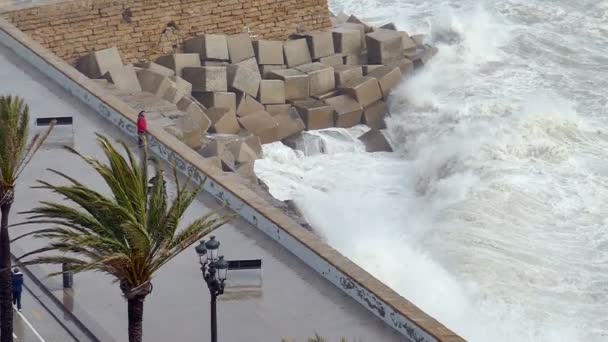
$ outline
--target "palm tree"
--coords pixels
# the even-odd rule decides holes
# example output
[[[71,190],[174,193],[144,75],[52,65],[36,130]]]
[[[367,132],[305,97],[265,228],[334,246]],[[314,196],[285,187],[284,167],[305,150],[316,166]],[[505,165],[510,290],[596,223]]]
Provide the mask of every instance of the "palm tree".
[[[12,323],[13,319],[12,302],[12,283],[10,241],[8,226],[9,215],[15,196],[14,191],[18,178],[42,144],[54,126],[54,121],[43,135],[36,135],[28,144],[29,108],[20,97],[0,96],[0,213],[1,217],[0,226],[0,342],[12,342],[13,330]]]
[[[201,188],[188,191],[190,178],[183,184],[179,184],[176,168],[172,168],[177,191],[173,203],[169,203],[164,185],[165,180],[158,161],[151,163],[156,171],[156,177],[149,192],[147,172],[149,162],[145,149],[143,159],[140,163],[126,145],[122,143],[127,159],[104,137],[98,135],[98,142],[110,164],[106,164],[94,158],[84,156],[70,148],[65,148],[80,157],[102,177],[111,191],[111,196],[106,196],[86,186],[75,179],[57,170],[49,170],[67,181],[68,185],[55,185],[39,180],[37,188],[50,190],[61,195],[76,206],[71,206],[62,202],[42,201],[40,206],[24,213],[29,216],[24,224],[41,224],[50,226],[21,236],[33,235],[38,238],[50,239],[48,246],[29,252],[20,258],[54,251],[60,254],[47,254],[28,260],[23,264],[68,264],[72,272],[99,271],[114,277],[128,303],[129,342],[138,342],[142,340],[143,307],[146,296],[152,292],[152,276],[170,260],[204,236],[231,219],[232,215],[220,215],[213,212],[195,220],[182,229],[178,229],[185,211],[195,199]]]

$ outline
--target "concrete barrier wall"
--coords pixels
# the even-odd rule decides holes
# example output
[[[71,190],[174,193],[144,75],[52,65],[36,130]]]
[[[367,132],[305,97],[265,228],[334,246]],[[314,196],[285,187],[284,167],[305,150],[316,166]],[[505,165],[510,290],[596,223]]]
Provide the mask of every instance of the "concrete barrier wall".
[[[311,30],[318,30],[330,27],[329,12],[326,0],[123,0],[37,0],[32,4],[20,5],[0,8],[2,15],[15,25],[60,57],[70,62],[91,50],[97,50],[113,46],[118,46],[126,63],[152,58],[174,51],[174,46],[180,44],[183,39],[202,33],[224,33],[228,34],[241,33],[246,28],[261,38],[272,39],[283,39],[295,32],[298,26]]]
[[[278,209],[271,206],[232,176],[225,175],[219,170],[207,164],[202,157],[172,136],[159,129],[152,127],[147,138],[152,152],[170,162],[174,162],[181,172],[192,177],[197,182],[204,185],[204,189],[219,200],[224,201],[247,221],[265,233],[303,261],[336,286],[411,341],[419,342],[444,341],[464,341],[460,337],[330,247],[313,234],[304,229],[285,215]],[[134,139],[136,135],[135,124],[137,113],[131,108],[106,92],[72,67],[37,43],[4,19],[0,18],[0,43],[8,46],[22,58],[34,66]]]

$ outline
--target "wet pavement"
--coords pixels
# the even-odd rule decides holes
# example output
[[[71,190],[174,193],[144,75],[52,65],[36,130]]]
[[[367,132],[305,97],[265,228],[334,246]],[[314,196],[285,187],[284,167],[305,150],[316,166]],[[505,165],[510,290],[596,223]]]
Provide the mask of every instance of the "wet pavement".
[[[402,337],[291,254],[255,228],[239,219],[219,229],[215,233],[222,244],[221,253],[228,259],[263,259],[263,274],[248,271],[241,274],[229,273],[229,289],[218,301],[218,328],[221,341],[279,341],[286,338],[302,341],[316,333],[326,337],[331,341],[344,337],[366,341],[402,341]],[[14,209],[11,218],[12,223],[22,221],[24,217],[17,214],[34,206],[41,200],[60,200],[47,192],[31,189],[37,178],[53,182],[59,178],[43,170],[53,167],[105,192],[102,179],[80,160],[60,148],[62,144],[69,144],[85,154],[101,157],[101,152],[95,142],[94,133],[102,133],[114,139],[123,140],[127,137],[27,64],[21,61],[5,47],[0,44],[0,79],[9,81],[0,82],[0,93],[14,93],[26,98],[33,117],[74,116],[74,127],[57,127],[46,144],[20,178]],[[158,272],[153,282],[154,290],[145,302],[144,329],[146,341],[206,341],[209,333],[209,295],[199,270],[198,260],[193,247],[177,257]],[[126,304],[117,285],[107,276],[97,273],[86,273],[75,276],[72,294],[66,294],[62,288],[50,289],[67,306],[82,309],[101,326],[117,341],[126,341],[127,319]],[[186,214],[184,219],[188,222],[218,207],[217,201],[203,193]],[[21,249],[27,251],[44,245],[43,241],[27,238],[14,243]],[[21,227],[10,232],[15,236],[41,227]],[[43,266],[47,272],[58,271],[52,266]],[[168,184],[169,193],[174,192],[174,188]],[[128,140],[129,145],[134,148],[134,141]]]

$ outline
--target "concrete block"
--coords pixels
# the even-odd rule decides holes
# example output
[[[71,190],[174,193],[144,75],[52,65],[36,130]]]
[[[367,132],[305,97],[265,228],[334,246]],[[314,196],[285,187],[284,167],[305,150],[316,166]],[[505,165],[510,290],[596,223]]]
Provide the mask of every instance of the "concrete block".
[[[305,64],[312,63],[312,58],[308,46],[306,39],[296,39],[284,42],[283,47],[286,64],[290,68]]]
[[[416,45],[416,47],[423,47],[425,36],[424,34],[415,34],[417,35],[412,35],[410,38],[413,40]]]
[[[168,90],[163,96],[164,99],[172,103],[177,104],[183,97],[192,94],[192,84],[189,82],[178,76],[173,76],[169,78],[172,82],[172,86]]]
[[[335,54],[334,44],[333,37],[331,32],[321,31],[314,31],[301,34],[299,36],[306,39],[311,56],[314,59],[330,56]]]
[[[258,99],[260,103],[265,104],[280,104],[285,103],[285,86],[284,81],[280,80],[261,80],[260,85]]]
[[[389,30],[379,29],[366,35],[367,48],[368,52],[367,54],[369,63],[376,64],[386,64],[397,61],[402,58],[403,51],[402,38],[400,33],[395,31]]]
[[[206,158],[212,158],[216,157],[220,159],[221,163],[221,168],[225,171],[233,171],[236,166],[236,161],[234,155],[228,146],[230,140],[216,139],[211,139],[205,142],[207,143],[198,151],[200,155]]]
[[[282,70],[286,68],[286,66],[284,65],[260,65],[259,68],[260,68],[260,72],[262,76],[262,79],[271,79],[271,72],[275,70]]]
[[[242,141],[247,144],[255,151],[258,157],[257,159],[258,159],[262,158],[263,154],[260,138],[254,134],[245,130],[240,132],[239,131],[239,136]]]
[[[310,76],[309,80],[310,88],[309,86],[310,95],[314,95],[324,93],[329,91],[335,88],[335,82],[334,71],[333,67],[328,66],[320,63],[314,63],[306,64],[296,67],[296,70],[305,73]]]
[[[246,94],[241,93],[237,95],[237,111],[236,109],[237,116],[242,117],[256,113],[265,110],[265,107],[254,98]]]
[[[320,58],[317,60],[314,61],[330,66],[341,65],[343,65],[344,61],[343,60],[344,55],[342,54],[338,54],[334,55]]]
[[[349,65],[339,65],[334,67],[334,74],[337,87],[347,82],[352,79],[363,76],[363,71],[361,66]]]
[[[261,157],[246,143],[242,140],[237,138],[236,140],[230,142],[227,146],[234,157],[235,161],[238,163],[244,163],[253,162]]]
[[[203,133],[208,131],[211,125],[211,120],[207,115],[203,108],[196,103],[191,101],[184,97],[181,102],[181,106],[177,107],[182,111],[185,112],[187,116],[188,116],[196,123],[197,123],[203,132]],[[185,101],[189,101],[189,105],[185,105]]]
[[[228,65],[230,65],[230,63],[226,61],[204,60],[206,61],[201,61],[202,66],[215,66],[224,67]]]
[[[255,55],[257,59],[257,63],[263,65],[284,65],[283,45],[283,41],[258,40],[260,41],[254,41],[253,44]]]
[[[363,123],[369,126],[370,128],[379,130],[387,128],[384,119],[388,111],[388,107],[384,101],[380,100],[369,106],[363,109]]]
[[[332,107],[321,101],[313,99],[308,99],[306,100],[298,101],[294,102],[294,106],[305,124],[307,130],[314,130],[332,127],[334,123],[334,111]]]
[[[187,95],[180,99],[176,105],[179,110],[186,111],[186,110],[189,106],[193,104],[199,107],[204,111],[207,109],[206,107],[191,95]]]
[[[348,95],[341,95],[323,100],[334,109],[334,127],[349,128],[361,123],[363,108],[358,102]]]
[[[365,26],[361,24],[351,23],[346,23],[342,24],[335,28],[341,29],[356,30],[360,32],[361,42],[361,49],[366,49],[366,28]]]
[[[361,52],[360,54],[354,55],[344,55],[344,65],[364,65],[368,64],[367,52]]]
[[[196,92],[223,92],[227,91],[227,71],[226,67],[187,67],[183,69],[183,78],[192,84],[192,90]]]
[[[389,23],[387,23],[381,26],[378,27],[381,29],[385,29],[390,30],[397,31],[397,28],[395,24],[391,22]]]
[[[274,118],[278,124],[278,140],[282,140],[291,136],[298,134],[303,131],[306,127],[303,121],[294,107],[290,107],[288,111],[274,116]]]
[[[416,44],[414,40],[409,36],[407,32],[403,31],[396,31],[400,34],[402,41],[402,49],[405,50],[409,50],[416,49]]]
[[[277,116],[283,114],[288,114],[291,109],[293,108],[293,104],[268,104],[270,105],[265,105],[265,110],[272,116]]]
[[[142,90],[162,97],[173,84],[169,78],[162,75],[146,69],[143,69],[136,73]]]
[[[351,15],[346,21],[346,23],[358,24],[363,26],[365,28],[365,32],[371,32],[372,28],[371,26],[364,22],[354,15]]]
[[[229,60],[229,55],[226,35],[220,34],[207,34],[195,37],[184,41],[184,51],[188,53],[198,53],[201,60],[207,60],[209,59],[226,61]]]
[[[349,17],[350,16],[345,13],[341,11],[341,12],[336,15],[334,19],[335,19],[335,23],[334,26],[344,24]]]
[[[240,128],[234,112],[227,108],[217,107],[212,107],[207,110],[207,115],[211,121],[211,125],[210,132],[214,133],[223,134],[235,134],[239,132]]]
[[[373,71],[374,70],[383,66],[385,65],[377,64],[373,64],[371,65],[362,65],[363,75],[365,76],[369,74],[369,72]]]
[[[254,164],[254,162],[249,162],[245,163],[239,163],[236,167],[235,173],[237,174],[244,179],[254,184],[258,184],[258,179],[255,173]]]
[[[312,98],[319,100],[324,100],[328,98],[334,97],[340,95],[340,91],[338,89],[334,89],[328,92],[312,96]]]
[[[256,72],[248,67],[240,65],[230,65],[227,67],[228,79],[228,84],[231,90],[236,90],[241,91],[255,97],[257,96],[261,79],[259,72]]]
[[[141,92],[142,90],[137,74],[133,66],[119,66],[111,69],[104,74],[104,78],[113,83],[117,89],[133,92]]]
[[[257,63],[255,58],[250,58],[237,63],[236,64],[236,65],[245,67],[253,71],[259,75],[261,79],[261,75],[258,64]]]
[[[413,71],[414,69],[414,64],[412,60],[405,58],[403,58],[396,62],[390,63],[389,66],[394,66],[398,67],[401,71],[402,76],[406,75]]]
[[[401,70],[396,66],[384,66],[374,70],[367,75],[373,77],[377,79],[384,98],[388,97],[392,89],[398,85],[401,80]]]
[[[161,127],[167,132],[175,137],[179,140],[183,142],[184,140],[184,136],[183,132],[174,125],[172,120],[169,121],[172,123],[172,124],[168,126],[158,126]]]
[[[240,34],[231,35],[227,37],[227,42],[228,50],[230,58],[230,62],[234,64],[250,58],[255,57],[255,54],[251,40],[248,33],[242,33]]]
[[[181,53],[179,54],[175,54],[163,56],[157,58],[156,63],[166,67],[174,71],[177,76],[183,77],[182,70],[187,67],[201,67],[200,56],[195,53]]]
[[[275,70],[270,73],[270,78],[283,80],[285,83],[285,94],[286,100],[291,100],[304,99],[309,97],[310,93],[310,76],[304,73],[294,69],[285,69],[283,70]]]
[[[228,108],[235,113],[237,108],[236,94],[231,92],[196,92],[192,94],[200,103],[209,108],[212,107],[217,107]]]
[[[381,131],[375,129],[371,129],[371,130],[364,134],[358,139],[364,143],[367,152],[394,152],[390,144]]]
[[[196,149],[200,147],[202,143],[202,137],[203,131],[197,122],[195,122],[193,118],[189,116],[184,116],[176,120],[175,126],[182,132],[183,136],[183,142],[191,148]]]
[[[78,70],[88,77],[91,78],[100,78],[107,72],[114,68],[122,67],[123,65],[118,49],[115,47],[111,47],[111,48],[95,51],[79,59],[76,64]]]
[[[262,111],[243,117],[238,118],[239,123],[243,128],[259,137],[262,144],[274,142],[278,140],[278,124],[271,115],[264,111]]]
[[[348,54],[359,54],[363,48],[362,37],[362,33],[361,29],[338,27],[339,28],[334,28],[332,32],[333,36],[335,50],[337,53]]]
[[[167,77],[175,76],[175,71],[159,64],[152,62],[144,62],[140,63],[136,63],[135,66],[140,68],[147,69]]]
[[[340,89],[346,94],[350,95],[355,99],[364,107],[366,107],[375,102],[382,99],[382,93],[378,82],[375,78],[367,76],[363,76],[351,80],[340,86]]]

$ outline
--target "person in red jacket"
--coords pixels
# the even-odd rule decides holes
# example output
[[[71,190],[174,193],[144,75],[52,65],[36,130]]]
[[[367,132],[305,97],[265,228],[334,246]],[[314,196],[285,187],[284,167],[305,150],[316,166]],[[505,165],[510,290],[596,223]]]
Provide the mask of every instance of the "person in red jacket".
[[[138,143],[140,148],[143,148],[145,145],[145,136],[147,129],[147,123],[144,111],[140,111],[138,115],[137,125]]]

